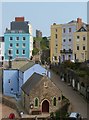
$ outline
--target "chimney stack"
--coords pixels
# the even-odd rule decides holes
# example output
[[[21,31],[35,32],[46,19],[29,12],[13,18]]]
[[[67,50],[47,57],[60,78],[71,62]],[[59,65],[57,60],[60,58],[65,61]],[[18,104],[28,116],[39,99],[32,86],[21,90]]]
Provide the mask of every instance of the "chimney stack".
[[[83,23],[81,18],[77,18],[77,30],[79,30],[82,26]]]
[[[24,17],[15,17],[15,21],[18,22],[24,22]]]

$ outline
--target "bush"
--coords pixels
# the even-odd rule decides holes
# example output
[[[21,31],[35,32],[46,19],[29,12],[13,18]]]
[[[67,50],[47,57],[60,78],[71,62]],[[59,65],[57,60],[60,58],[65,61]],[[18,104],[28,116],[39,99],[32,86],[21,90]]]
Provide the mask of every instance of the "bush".
[[[36,55],[39,51],[39,49],[38,48],[34,48],[32,52],[33,55]]]

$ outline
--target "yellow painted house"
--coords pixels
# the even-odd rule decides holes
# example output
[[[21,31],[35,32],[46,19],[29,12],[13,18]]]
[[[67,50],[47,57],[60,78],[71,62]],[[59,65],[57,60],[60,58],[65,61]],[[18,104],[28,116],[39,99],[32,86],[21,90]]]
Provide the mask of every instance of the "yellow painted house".
[[[86,27],[82,26],[79,30],[74,33],[74,39],[73,46],[73,50],[74,60],[79,62],[83,62],[87,60],[89,60],[89,34],[88,36],[89,33],[87,29],[87,25]]]
[[[60,62],[60,55],[61,57],[60,51],[62,47],[62,28],[60,24],[53,23],[55,24],[51,25],[51,34],[50,47],[50,60],[52,64],[53,62],[56,63]]]

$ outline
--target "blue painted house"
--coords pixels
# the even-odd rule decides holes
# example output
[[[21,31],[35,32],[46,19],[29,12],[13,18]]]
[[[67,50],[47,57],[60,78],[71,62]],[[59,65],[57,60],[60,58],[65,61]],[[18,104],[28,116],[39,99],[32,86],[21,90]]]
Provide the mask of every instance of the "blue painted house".
[[[3,72],[3,94],[9,96],[16,97],[16,96],[21,94],[21,88],[24,83],[35,73],[39,73],[41,75],[49,75],[50,78],[50,74],[48,74],[49,72],[44,68],[40,65],[38,64],[33,63],[35,62],[28,62],[27,64],[23,65],[24,66],[18,69],[11,68],[7,69],[4,69]]]
[[[26,58],[30,58],[30,51],[29,53],[30,49],[30,34],[29,33],[25,33],[22,31],[15,31],[9,30],[11,31],[7,31],[4,33],[5,45],[5,60],[8,60],[10,55],[12,59],[15,59],[17,57]]]

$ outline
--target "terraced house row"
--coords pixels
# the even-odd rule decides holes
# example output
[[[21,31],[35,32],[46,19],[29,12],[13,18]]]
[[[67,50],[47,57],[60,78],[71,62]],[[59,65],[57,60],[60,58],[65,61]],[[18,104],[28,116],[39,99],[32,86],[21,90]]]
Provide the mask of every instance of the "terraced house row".
[[[15,21],[10,22],[10,29],[6,28],[5,32],[3,37],[0,38],[1,39],[0,41],[0,45],[3,52],[3,54],[2,52],[0,56],[0,60],[1,62],[4,58],[5,61],[7,61],[11,58],[12,60],[18,57],[23,58],[30,58],[32,56],[33,44],[32,28],[31,23],[30,25],[29,21],[25,21],[25,18],[23,17],[15,17]]]
[[[73,20],[65,24],[59,24],[53,23],[55,24],[51,25],[51,33],[50,50],[50,59],[51,63],[55,62],[56,63],[62,62],[66,60],[76,61],[81,62],[85,62],[83,61],[89,60],[89,35],[88,35],[89,33],[88,24],[84,23],[81,18],[77,18],[77,21]]]

